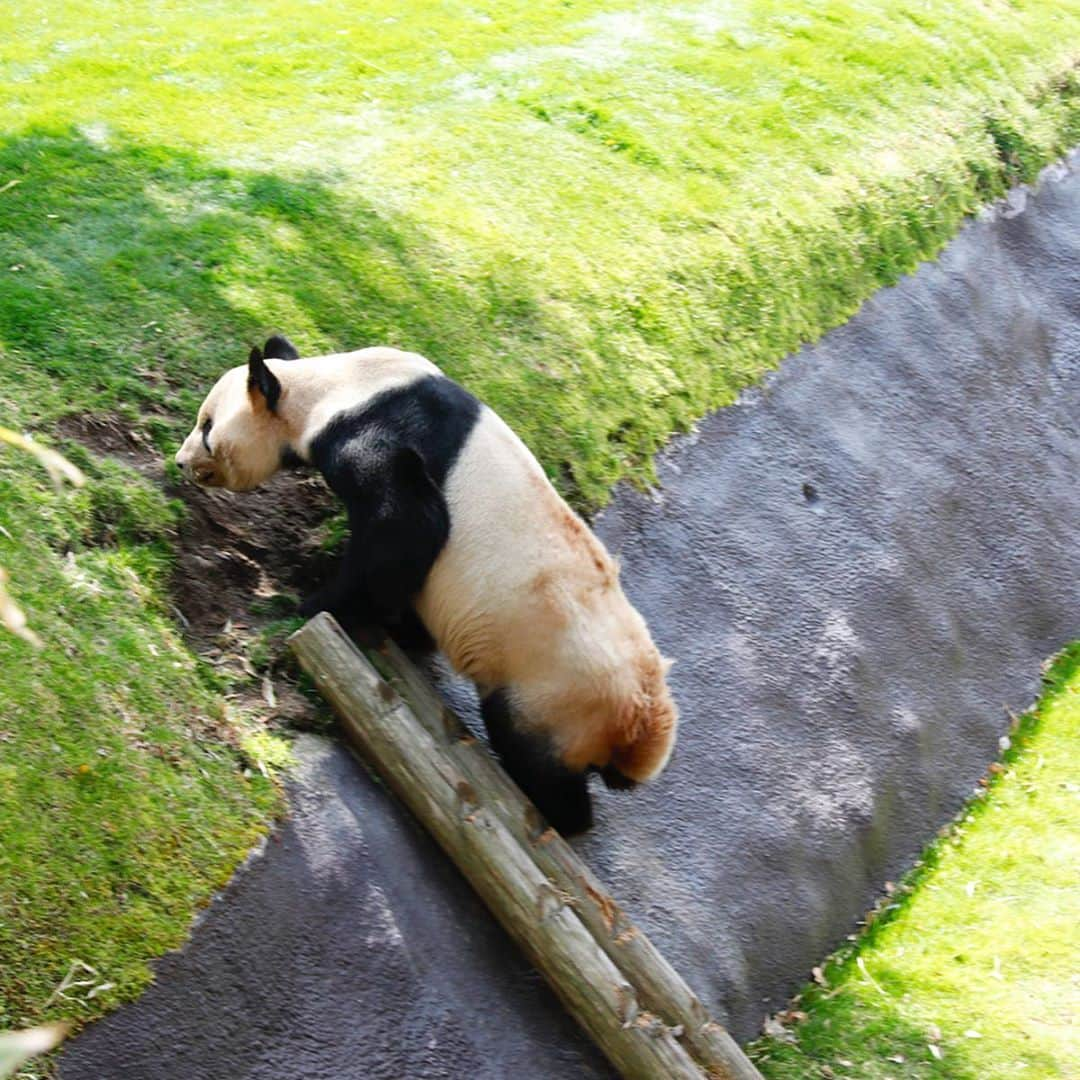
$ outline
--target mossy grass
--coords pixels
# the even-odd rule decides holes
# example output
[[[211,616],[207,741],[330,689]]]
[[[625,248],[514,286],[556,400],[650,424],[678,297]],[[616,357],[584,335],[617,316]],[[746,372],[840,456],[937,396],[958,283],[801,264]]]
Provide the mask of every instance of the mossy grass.
[[[802,1080],[809,1077],[855,1077],[877,1080],[939,1077],[946,1080],[1010,1080],[1015,1077],[1064,1078],[1080,1075],[1080,1042],[1076,1037],[1076,959],[1080,952],[1080,818],[1077,814],[1077,771],[1080,766],[1080,641],[1066,650],[1051,667],[1040,704],[1021,718],[1000,764],[991,772],[988,786],[930,848],[897,893],[884,899],[860,938],[821,966],[819,981],[806,987],[793,1011],[806,1017],[789,1028],[791,1041],[767,1037],[754,1047],[758,1066],[768,1080]]]
[[[5,377],[43,418],[74,408],[123,408],[134,422],[155,406],[163,448],[208,381],[270,327],[290,332],[306,352],[388,342],[425,351],[503,412],[580,505],[597,505],[620,477],[648,478],[651,454],[672,432],[726,401],[794,348],[847,318],[866,297],[934,253],[973,209],[1080,140],[1080,0],[982,4],[896,0],[634,6],[633,12],[590,1],[498,5],[339,3],[320,6],[277,0],[253,12],[215,0],[133,14],[129,4],[44,1],[0,40],[1,186],[0,253],[0,333]]]
[[[143,989],[149,977],[146,959],[180,944],[192,915],[253,845],[279,803],[276,788],[258,762],[263,747],[240,748],[240,728],[223,714],[223,698],[180,639],[163,599],[169,564],[168,538],[176,510],[149,485],[106,464],[78,494],[61,497],[25,462],[8,455],[0,459],[0,553],[43,648],[0,633],[0,1029],[25,1025],[46,1015],[81,1020]],[[54,994],[73,964],[82,985]]]

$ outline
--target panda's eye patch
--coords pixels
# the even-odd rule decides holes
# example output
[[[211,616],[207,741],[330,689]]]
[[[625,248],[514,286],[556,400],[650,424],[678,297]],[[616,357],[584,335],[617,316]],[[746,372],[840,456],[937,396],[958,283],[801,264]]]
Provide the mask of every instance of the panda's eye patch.
[[[206,418],[203,423],[201,428],[202,434],[202,441],[205,448],[208,453],[212,453],[209,443],[209,434],[212,428],[213,422],[211,418]]]

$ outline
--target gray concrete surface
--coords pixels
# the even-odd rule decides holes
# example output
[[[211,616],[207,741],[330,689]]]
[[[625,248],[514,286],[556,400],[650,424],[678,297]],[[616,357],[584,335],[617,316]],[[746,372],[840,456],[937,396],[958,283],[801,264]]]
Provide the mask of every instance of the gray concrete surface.
[[[621,560],[628,590],[677,664],[671,675],[685,718],[676,759],[658,786],[633,802],[611,799],[582,852],[643,923],[682,974],[744,1039],[846,933],[887,881],[898,876],[973,790],[1010,720],[1037,695],[1040,663],[1080,631],[1080,178],[1080,157],[1033,196],[1021,190],[994,214],[969,226],[936,263],[871,299],[851,322],[786,362],[775,377],[674,444],[659,463],[660,492],[652,497],[623,490],[597,528]]]
[[[677,757],[659,783],[637,794],[600,794],[598,826],[578,846],[697,991],[744,1039],[788,995],[971,792],[1009,722],[1036,695],[1040,663],[1080,629],[1080,162],[1076,157],[1033,192],[1023,191],[964,230],[939,261],[873,298],[850,323],[784,363],[779,372],[661,455],[658,493],[621,490],[596,528],[620,557],[628,590],[677,664],[671,677],[684,717]],[[87,1030],[63,1055],[64,1080],[495,1077],[534,1080],[604,1076],[605,1069],[436,851],[391,799],[337,748],[309,744],[292,820],[205,916],[186,948],[158,964],[158,982],[140,1001]]]
[[[62,1060],[61,1076],[91,1080],[309,1080],[427,1080],[506,1080],[519,1076],[607,1078],[608,1069],[430,839],[341,744],[307,735],[297,745],[300,767],[292,789],[293,814],[262,851],[254,855],[202,918],[187,946],[156,964],[157,981],[139,1001],[91,1027],[70,1045]]]

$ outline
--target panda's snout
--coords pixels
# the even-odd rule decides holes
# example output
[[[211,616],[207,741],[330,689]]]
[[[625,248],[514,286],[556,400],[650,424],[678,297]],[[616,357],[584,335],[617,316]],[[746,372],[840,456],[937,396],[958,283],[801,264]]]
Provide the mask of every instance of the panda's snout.
[[[182,447],[175,455],[175,462],[182,472],[187,478],[192,478],[193,472],[193,464],[192,455]]]
[[[182,447],[176,454],[174,460],[186,479],[205,485],[213,479],[214,471],[211,466],[199,466],[195,461],[193,455]]]

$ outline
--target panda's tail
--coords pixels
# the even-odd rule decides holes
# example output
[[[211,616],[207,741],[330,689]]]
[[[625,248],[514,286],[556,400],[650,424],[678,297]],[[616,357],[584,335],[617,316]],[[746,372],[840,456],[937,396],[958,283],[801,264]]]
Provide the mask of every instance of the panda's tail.
[[[628,741],[617,743],[609,764],[601,773],[608,787],[632,787],[653,778],[661,772],[668,762],[674,747],[678,718],[678,713],[665,689],[636,710],[635,722],[628,726],[633,735]]]

